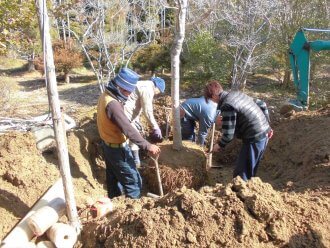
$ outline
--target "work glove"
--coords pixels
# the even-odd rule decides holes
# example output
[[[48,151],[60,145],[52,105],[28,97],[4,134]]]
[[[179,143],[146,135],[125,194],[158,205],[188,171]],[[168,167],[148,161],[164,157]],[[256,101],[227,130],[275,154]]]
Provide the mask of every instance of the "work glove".
[[[161,131],[158,127],[157,129],[153,129],[153,131],[152,131],[150,136],[151,142],[156,143],[162,142],[163,139]]]
[[[268,132],[267,136],[269,140],[270,139],[273,137],[273,129],[272,129]]]

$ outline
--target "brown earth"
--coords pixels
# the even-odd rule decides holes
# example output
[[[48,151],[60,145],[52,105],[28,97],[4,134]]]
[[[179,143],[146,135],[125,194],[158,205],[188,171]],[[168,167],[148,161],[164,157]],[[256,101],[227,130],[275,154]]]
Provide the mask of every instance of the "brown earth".
[[[143,171],[145,186],[143,197],[139,200],[133,200],[120,197],[113,200],[115,209],[104,218],[93,220],[88,214],[90,203],[105,195],[105,170],[94,116],[98,90],[95,84],[77,82],[73,81],[72,85],[59,85],[59,95],[67,114],[74,117],[78,124],[76,128],[68,132],[68,142],[71,170],[78,209],[83,227],[82,232],[76,247],[330,247],[329,212],[330,160],[330,132],[328,128],[330,121],[330,106],[320,110],[293,114],[287,118],[279,117],[277,106],[271,115],[277,117],[273,124],[275,134],[269,145],[258,174],[259,178],[255,178],[247,183],[237,179],[232,179],[233,166],[239,147],[239,141],[232,142],[225,152],[214,156],[212,164],[221,166],[206,173],[205,168],[206,159],[202,150],[194,144],[185,141],[183,151],[173,151],[170,140],[159,144],[162,150],[159,162],[164,189],[166,194],[164,198],[156,199],[146,197],[147,192],[158,194],[158,190],[152,160],[145,159],[146,167]],[[59,172],[56,151],[53,147],[42,152],[36,149],[34,136],[29,132],[10,132],[0,136],[0,219],[0,239],[3,239],[10,230],[29,210],[46,189],[53,184],[60,175]],[[45,89],[41,81],[34,78],[26,81],[26,77],[18,76],[20,91],[16,94],[17,99],[24,96],[23,105],[18,105],[16,100],[1,116],[25,118],[40,115],[46,112],[48,107]],[[156,116],[162,124],[163,129],[166,125],[163,105],[169,106],[168,98],[157,99]],[[39,96],[33,101],[28,99],[34,96]]]

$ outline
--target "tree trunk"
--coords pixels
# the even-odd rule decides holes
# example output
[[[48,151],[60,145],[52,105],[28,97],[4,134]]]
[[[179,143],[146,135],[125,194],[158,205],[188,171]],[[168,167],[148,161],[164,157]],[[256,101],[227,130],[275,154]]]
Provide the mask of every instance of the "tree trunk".
[[[180,106],[179,97],[180,75],[180,56],[185,35],[185,24],[187,5],[187,0],[178,0],[177,4],[178,6],[176,17],[175,39],[172,46],[171,51],[171,77],[172,75],[171,84],[172,110],[173,122],[173,148],[177,150],[181,149],[182,147],[181,127],[180,120]]]
[[[30,56],[29,54],[28,61],[28,71],[30,71],[28,72],[35,71],[34,58],[35,60],[35,53],[33,52]]]
[[[74,197],[74,193],[70,170],[68,150],[66,142],[66,134],[63,122],[64,122],[62,117],[57,87],[55,70],[53,54],[49,29],[49,22],[46,4],[46,0],[34,0],[39,18],[39,25],[45,57],[45,70],[47,82],[47,88],[48,98],[52,113],[53,125],[57,147],[57,152],[63,184],[64,191],[66,202],[67,215],[71,225],[75,228],[78,234],[81,227]]]
[[[70,77],[69,73],[65,73],[64,76],[64,80],[66,84],[69,84],[70,82]]]
[[[29,59],[28,62],[28,72],[31,72],[37,70],[35,69],[34,60]]]
[[[289,70],[285,70],[284,76],[283,79],[283,85],[287,88],[288,88],[290,83],[291,83],[291,71]]]
[[[285,70],[283,78],[283,85],[287,88],[288,88],[290,83],[291,83],[291,69],[290,71],[291,66],[288,55],[285,60]],[[288,45],[289,47],[290,43],[288,40]]]
[[[312,63],[310,63],[310,72],[309,85],[310,83],[310,86],[313,81],[315,77],[315,74],[317,66],[317,62],[316,61]]]
[[[71,34],[69,30],[70,30],[70,18],[68,12],[67,14],[67,25],[68,35],[68,39],[71,40]],[[69,43],[70,45],[71,47],[71,43]]]
[[[29,72],[34,71],[35,71],[35,68],[34,61],[29,59],[28,62],[28,70]]]

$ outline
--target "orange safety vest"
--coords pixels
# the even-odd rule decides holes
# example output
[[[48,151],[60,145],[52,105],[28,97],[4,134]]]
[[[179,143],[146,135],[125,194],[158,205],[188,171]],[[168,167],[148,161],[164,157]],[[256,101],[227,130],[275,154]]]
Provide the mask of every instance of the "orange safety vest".
[[[99,97],[97,109],[97,125],[100,136],[102,140],[108,143],[118,144],[126,142],[127,139],[125,135],[121,132],[120,128],[109,119],[106,112],[106,106],[112,101],[117,101],[116,99],[111,96],[106,92],[103,92],[101,96]]]

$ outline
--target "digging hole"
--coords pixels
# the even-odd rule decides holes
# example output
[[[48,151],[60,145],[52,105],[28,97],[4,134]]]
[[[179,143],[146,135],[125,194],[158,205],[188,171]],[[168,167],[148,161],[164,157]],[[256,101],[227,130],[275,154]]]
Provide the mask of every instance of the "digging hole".
[[[161,149],[161,153],[158,161],[163,190],[165,194],[182,187],[192,188],[196,190],[205,185],[207,180],[206,167],[206,158],[201,148],[195,144],[188,142],[184,142],[184,148],[179,151],[174,150],[170,142],[159,144]],[[155,166],[154,161],[150,159],[146,159],[147,164],[141,171],[144,181],[144,182],[150,193],[159,194],[159,190]]]
[[[206,157],[201,147],[191,142],[183,142],[183,148],[179,151],[173,150],[173,145],[171,141],[164,141],[158,145],[161,151],[158,161],[164,194],[175,190],[184,186],[188,188],[198,189],[206,184],[207,179],[206,168]],[[79,175],[82,173],[88,175],[92,174],[95,179],[106,189],[105,170],[105,164],[103,156],[103,151],[100,145],[101,141],[98,134],[95,120],[90,120],[80,125],[79,129],[72,131],[68,136],[71,168],[73,175]],[[140,172],[143,179],[143,189],[142,196],[149,192],[159,195],[159,190],[154,161],[147,156],[144,151],[140,151],[140,157],[146,166]]]

